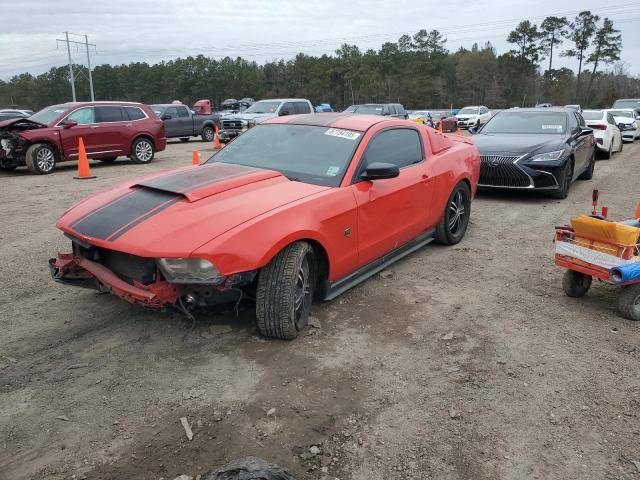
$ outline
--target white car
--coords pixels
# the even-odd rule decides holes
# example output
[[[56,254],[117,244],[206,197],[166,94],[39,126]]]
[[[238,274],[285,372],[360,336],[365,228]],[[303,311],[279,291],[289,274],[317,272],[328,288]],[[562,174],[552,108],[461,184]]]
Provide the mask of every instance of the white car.
[[[607,159],[611,158],[613,152],[621,152],[623,147],[622,135],[613,115],[603,110],[583,110],[582,115],[588,127],[592,128],[594,132],[594,136],[596,140],[596,147],[598,151],[603,152]]]
[[[457,123],[459,128],[479,127],[485,124],[492,116],[490,110],[485,106],[468,106],[461,109],[456,115]]]
[[[629,142],[633,142],[635,139],[640,138],[640,119],[634,109],[628,108],[630,109],[609,109],[605,111],[613,115],[616,123],[620,129],[623,140]]]

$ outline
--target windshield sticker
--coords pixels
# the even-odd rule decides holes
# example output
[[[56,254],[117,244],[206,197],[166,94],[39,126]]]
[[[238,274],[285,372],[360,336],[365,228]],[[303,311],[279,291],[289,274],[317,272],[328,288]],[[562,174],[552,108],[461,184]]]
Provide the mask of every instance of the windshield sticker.
[[[561,126],[563,125],[542,125],[542,129],[545,130],[554,130],[561,131],[563,127]]]
[[[328,176],[335,176],[339,173],[340,167],[338,166],[330,166],[327,171],[326,174]]]
[[[333,128],[329,128],[324,134],[336,137],[343,138],[351,140],[355,140],[360,137],[360,133],[348,130],[339,129]]]

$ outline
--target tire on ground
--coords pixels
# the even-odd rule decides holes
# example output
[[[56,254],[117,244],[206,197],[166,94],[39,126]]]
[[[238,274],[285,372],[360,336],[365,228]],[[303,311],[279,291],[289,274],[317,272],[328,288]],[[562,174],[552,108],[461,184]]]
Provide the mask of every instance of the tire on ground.
[[[635,321],[640,321],[640,284],[634,284],[622,288],[622,289],[618,297],[618,311],[624,318]]]
[[[201,137],[202,137],[202,141],[207,142],[211,142],[214,140],[215,136],[215,130],[212,126],[206,125],[208,126],[203,127]]]
[[[471,195],[469,187],[466,182],[462,181],[456,185],[447,201],[443,215],[436,228],[435,242],[446,245],[454,245],[461,241],[467,229],[471,211]],[[454,232],[450,229],[450,223],[452,211],[452,202],[459,191],[463,197],[464,215],[461,221],[460,228]]]
[[[307,324],[315,286],[316,274],[316,265],[313,247],[309,243],[302,241],[297,241],[287,246],[274,257],[259,273],[256,296],[256,316],[258,328],[261,334],[268,337],[288,340],[294,339]],[[310,290],[303,306],[304,307],[300,320],[296,322],[295,296],[299,273],[305,257],[309,261],[309,278]]]
[[[36,143],[28,147],[25,157],[25,161],[28,168],[32,173],[41,175],[51,173],[55,169],[56,159],[56,152],[49,144],[43,143]],[[39,161],[38,156],[41,155],[48,156],[47,151],[51,154],[52,163],[44,163]]]
[[[139,137],[134,140],[131,147],[130,158],[134,163],[140,164],[144,164],[149,163],[153,160],[155,152],[155,147],[153,141],[146,137]],[[148,152],[147,146],[150,148],[150,156],[147,155],[142,152]]]
[[[562,284],[566,295],[570,297],[577,298],[583,297],[587,293],[591,286],[592,282],[592,277],[572,270],[567,270],[563,277]]]

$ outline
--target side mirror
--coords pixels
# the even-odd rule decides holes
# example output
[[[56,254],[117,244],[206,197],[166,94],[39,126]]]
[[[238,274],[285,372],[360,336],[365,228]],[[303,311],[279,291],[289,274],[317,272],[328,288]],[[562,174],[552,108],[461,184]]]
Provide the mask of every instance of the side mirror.
[[[377,162],[368,165],[365,171],[361,177],[364,180],[372,181],[377,180],[394,178],[399,176],[399,167],[396,165],[387,163]]]
[[[479,128],[477,126],[473,126],[469,128],[469,132],[473,135],[474,135],[478,132]]]
[[[78,125],[77,121],[72,120],[68,120],[64,122],[63,127],[63,128],[68,129],[70,128]]]
[[[164,114],[161,118],[163,120],[168,120],[172,119],[172,115],[168,114]]]
[[[279,114],[279,116],[286,116],[290,115],[290,112],[287,110],[281,110]]]

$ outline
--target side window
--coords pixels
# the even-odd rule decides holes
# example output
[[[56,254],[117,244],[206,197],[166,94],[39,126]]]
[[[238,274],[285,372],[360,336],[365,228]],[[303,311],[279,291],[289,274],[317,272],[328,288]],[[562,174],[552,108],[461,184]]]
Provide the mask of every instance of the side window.
[[[285,102],[282,106],[279,112],[280,117],[281,116],[286,115],[293,115],[297,112],[295,112],[295,107],[294,103],[290,102]]]
[[[403,128],[397,128],[395,129],[385,130],[374,137],[369,144],[365,152],[363,170],[367,165],[378,162],[394,164],[401,168],[423,161],[423,148],[417,131],[413,129]]]
[[[71,113],[65,120],[71,120],[76,121],[79,125],[86,124],[90,124],[95,123],[95,116],[93,107],[84,107],[86,108],[81,108]]]
[[[172,119],[178,118],[178,111],[176,107],[169,107],[165,110],[164,115],[170,115]]]
[[[395,106],[390,104],[385,106],[388,111],[388,114],[391,115],[395,115],[397,112]]]
[[[117,106],[100,106],[95,108],[95,112],[96,122],[100,123],[109,122],[119,122],[124,120],[122,111],[121,107]]]
[[[576,133],[579,129],[579,124],[575,115],[576,114],[568,114],[569,130],[571,132]]]
[[[402,105],[396,105],[396,109],[397,113],[401,115],[405,115],[406,112],[405,111]]]
[[[295,113],[298,114],[306,114],[311,113],[311,110],[308,103],[306,102],[295,102]]]
[[[178,107],[177,106],[178,116],[183,118],[189,116],[189,114],[186,107]]]
[[[144,112],[138,107],[124,107],[124,110],[128,119],[129,120],[134,121],[132,120],[137,120],[144,119],[146,116]]]

